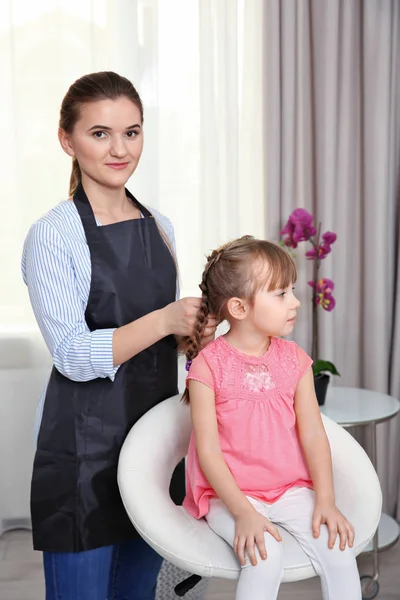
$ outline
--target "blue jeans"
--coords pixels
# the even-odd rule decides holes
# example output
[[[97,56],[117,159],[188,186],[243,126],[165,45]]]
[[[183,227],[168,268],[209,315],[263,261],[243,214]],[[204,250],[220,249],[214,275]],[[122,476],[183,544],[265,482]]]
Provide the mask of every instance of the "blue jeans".
[[[154,600],[158,575],[161,568],[163,559],[141,538],[115,545],[76,553],[44,552],[43,557],[46,588],[46,600]]]

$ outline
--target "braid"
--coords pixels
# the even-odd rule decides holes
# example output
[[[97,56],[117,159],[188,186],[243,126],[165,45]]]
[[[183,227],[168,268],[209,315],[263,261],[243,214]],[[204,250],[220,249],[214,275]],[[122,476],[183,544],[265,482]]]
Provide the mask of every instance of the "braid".
[[[200,289],[204,282],[207,286],[207,277],[209,272],[218,262],[222,256],[224,251],[226,247],[226,245],[224,245],[217,249],[212,252],[210,256],[207,257],[207,262],[206,266],[204,270],[202,282],[200,285]]]
[[[207,259],[207,263],[202,276],[202,280],[199,286],[202,293],[202,303],[198,313],[192,336],[187,338],[185,354],[187,360],[187,364],[191,364],[198,354],[201,348],[201,338],[207,323],[210,312],[210,307],[208,291],[208,276],[210,269],[212,269],[219,260],[222,253],[222,248],[214,251]],[[181,400],[188,405],[189,402],[189,390],[187,386]]]

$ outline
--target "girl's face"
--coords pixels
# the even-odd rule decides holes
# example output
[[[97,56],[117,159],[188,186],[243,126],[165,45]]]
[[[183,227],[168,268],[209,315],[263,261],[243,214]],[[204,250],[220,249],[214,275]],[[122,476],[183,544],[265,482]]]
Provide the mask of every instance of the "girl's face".
[[[257,261],[253,266],[253,271],[254,275],[262,284],[260,288],[255,295],[252,303],[247,303],[245,310],[245,320],[249,329],[265,336],[276,336],[283,337],[289,335],[292,331],[295,323],[297,311],[300,305],[299,301],[294,294],[293,289],[293,283],[291,283],[285,288],[269,290],[271,278],[268,265],[265,261]]]
[[[268,264],[264,261],[257,260],[252,266],[254,277],[260,282],[260,286],[253,298],[253,302],[237,297],[232,298],[227,302],[228,319],[232,327],[235,322],[241,322],[241,329],[248,334],[260,335],[264,337],[272,336],[283,337],[288,335],[292,332],[300,302],[294,294],[294,288],[292,283],[285,288],[269,290],[271,278],[269,272]]]
[[[300,305],[300,303],[293,291],[293,286],[291,283],[287,288],[268,291],[268,286],[265,286],[258,291],[255,296],[253,305],[249,312],[248,317],[255,329],[259,330],[269,336],[288,336],[292,331],[295,323],[297,311]]]
[[[74,127],[72,134],[67,134],[63,131],[59,130],[59,138],[64,151],[71,156],[76,157],[81,170],[83,179],[87,177],[91,180],[108,188],[118,188],[124,186],[137,167],[143,148],[143,138],[141,117],[139,108],[127,97],[121,97],[115,100],[107,99],[89,103],[81,109],[80,117]]]

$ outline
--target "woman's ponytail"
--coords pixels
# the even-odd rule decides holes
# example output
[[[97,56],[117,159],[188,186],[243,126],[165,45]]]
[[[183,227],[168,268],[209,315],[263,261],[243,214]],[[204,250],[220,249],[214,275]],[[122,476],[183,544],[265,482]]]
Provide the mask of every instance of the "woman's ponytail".
[[[72,197],[81,181],[81,172],[78,161],[74,156],[72,159],[72,169],[70,178],[69,193],[70,197]]]

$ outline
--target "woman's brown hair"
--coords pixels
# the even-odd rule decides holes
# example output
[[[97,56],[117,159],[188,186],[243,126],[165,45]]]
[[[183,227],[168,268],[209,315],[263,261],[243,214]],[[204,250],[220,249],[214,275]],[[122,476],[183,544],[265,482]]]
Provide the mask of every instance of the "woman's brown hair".
[[[126,78],[116,73],[108,71],[84,75],[73,83],[68,90],[62,102],[60,113],[59,127],[67,133],[71,134],[80,116],[82,108],[89,103],[107,99],[115,100],[122,97],[130,99],[139,109],[142,123],[143,123],[143,107],[141,99],[137,91],[131,82]],[[72,196],[81,180],[81,172],[77,160],[73,157],[72,173],[71,171],[69,194]]]
[[[251,236],[244,236],[222,246],[214,251],[207,257],[207,261],[199,287],[202,293],[202,303],[198,313],[193,336],[187,339],[185,354],[189,365],[201,350],[201,338],[209,316],[213,315],[220,321],[227,319],[226,309],[229,299],[237,297],[247,301],[252,305],[256,293],[266,284],[269,292],[278,289],[285,289],[292,283],[296,281],[297,276],[295,264],[287,252],[277,244],[268,241],[256,239]],[[185,403],[189,403],[189,391],[187,387],[182,398]],[[255,268],[259,261],[259,273]],[[266,263],[267,269],[263,268]]]

